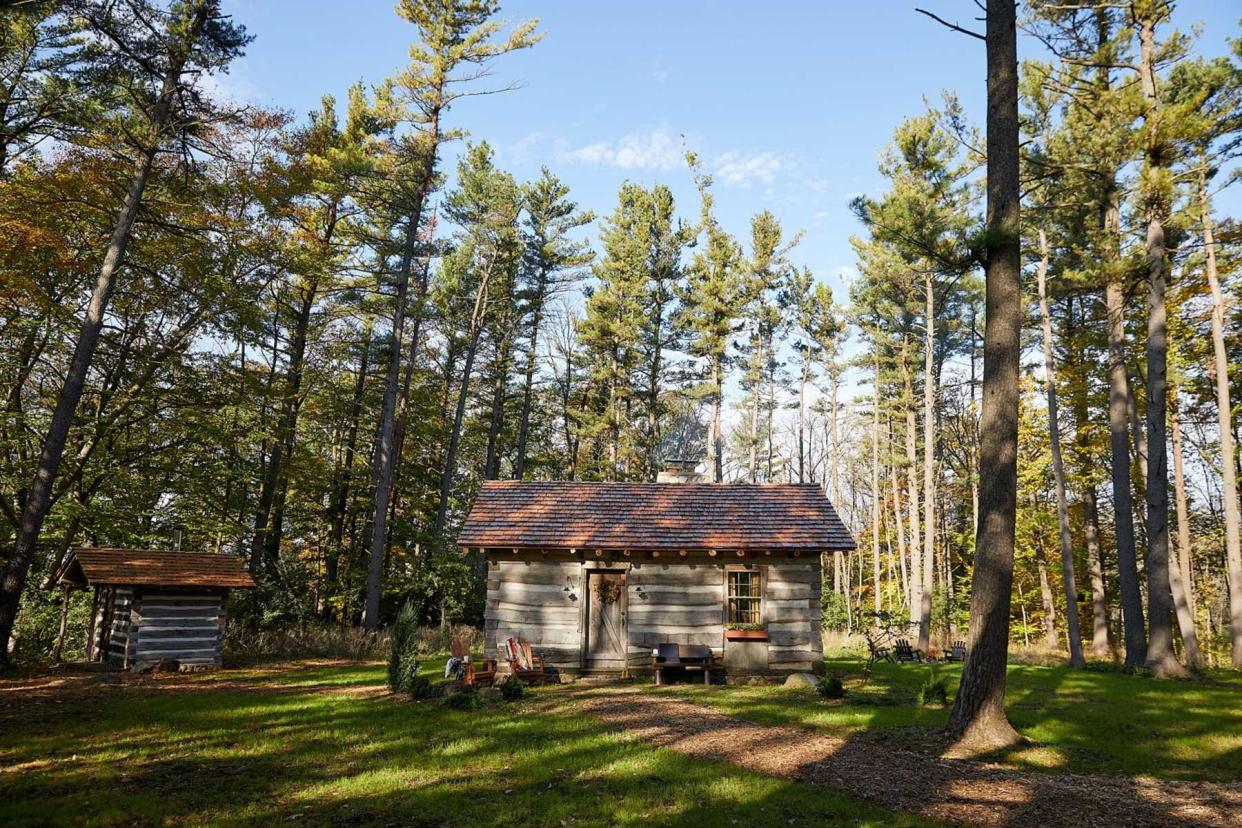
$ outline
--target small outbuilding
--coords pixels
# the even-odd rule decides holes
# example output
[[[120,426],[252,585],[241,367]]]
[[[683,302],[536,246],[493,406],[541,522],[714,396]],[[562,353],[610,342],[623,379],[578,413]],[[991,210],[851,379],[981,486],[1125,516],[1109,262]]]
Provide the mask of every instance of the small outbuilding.
[[[822,665],[821,612],[821,554],[855,549],[855,542],[818,485],[668,483],[621,483],[485,481],[459,535],[459,545],[482,552],[487,564],[485,627],[485,656],[498,659],[508,638],[523,639],[550,664],[567,673],[616,673],[650,671],[659,644],[707,645],[730,674],[777,674],[813,670]]]
[[[70,551],[55,580],[66,589],[94,588],[94,594],[86,654],[87,661],[113,661],[128,669],[140,669],[165,660],[173,660],[183,667],[218,667],[221,662],[221,644],[225,621],[225,600],[230,590],[253,588],[254,583],[240,558],[222,554],[102,548],[77,548]]]

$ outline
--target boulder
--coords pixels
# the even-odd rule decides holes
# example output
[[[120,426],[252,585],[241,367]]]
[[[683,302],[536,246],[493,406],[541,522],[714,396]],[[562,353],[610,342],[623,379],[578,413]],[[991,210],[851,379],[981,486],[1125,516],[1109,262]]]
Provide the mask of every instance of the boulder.
[[[789,687],[794,687],[817,688],[820,682],[819,678],[811,673],[801,672],[791,674],[785,679],[784,686]]]

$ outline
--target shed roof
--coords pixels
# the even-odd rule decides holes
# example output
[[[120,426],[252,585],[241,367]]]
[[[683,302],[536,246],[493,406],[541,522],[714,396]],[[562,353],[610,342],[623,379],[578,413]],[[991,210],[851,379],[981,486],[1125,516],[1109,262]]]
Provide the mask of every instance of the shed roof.
[[[56,579],[62,584],[71,586],[80,585],[126,585],[225,588],[251,588],[255,585],[241,558],[223,554],[85,547],[72,549]]]
[[[850,550],[857,545],[819,486],[791,484],[620,483],[598,483],[555,481],[485,481],[457,539],[465,547],[656,549]]]

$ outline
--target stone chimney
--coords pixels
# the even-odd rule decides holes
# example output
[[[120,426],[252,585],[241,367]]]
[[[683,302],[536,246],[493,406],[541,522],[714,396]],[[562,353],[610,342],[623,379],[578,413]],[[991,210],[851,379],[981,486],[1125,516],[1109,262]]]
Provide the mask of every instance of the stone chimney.
[[[658,473],[657,482],[662,483],[694,483],[703,481],[703,475],[698,472],[698,461],[683,459],[667,459],[664,463],[664,469]]]

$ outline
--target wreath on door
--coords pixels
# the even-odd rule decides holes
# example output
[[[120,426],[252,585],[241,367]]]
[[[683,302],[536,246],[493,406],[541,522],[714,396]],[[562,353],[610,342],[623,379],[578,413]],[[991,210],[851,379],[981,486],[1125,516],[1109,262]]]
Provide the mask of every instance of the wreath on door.
[[[622,597],[623,589],[623,584],[617,580],[601,580],[594,583],[594,597],[598,604],[602,606],[612,604],[618,601]]]

